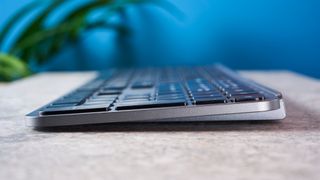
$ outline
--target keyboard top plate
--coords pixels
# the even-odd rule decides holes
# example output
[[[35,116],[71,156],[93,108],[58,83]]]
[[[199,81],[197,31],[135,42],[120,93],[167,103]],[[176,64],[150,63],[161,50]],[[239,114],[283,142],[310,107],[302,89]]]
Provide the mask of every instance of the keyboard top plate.
[[[191,68],[187,67],[167,68],[156,68],[134,69],[116,71],[112,76],[107,77],[102,73],[95,79],[87,83],[74,91],[39,109],[38,113],[40,116],[66,114],[97,112],[117,112],[131,110],[151,109],[181,107],[190,107],[214,105],[226,105],[231,104],[259,102],[279,98],[281,94],[262,88],[254,83],[240,77],[219,66],[208,66],[204,67],[199,67]]]

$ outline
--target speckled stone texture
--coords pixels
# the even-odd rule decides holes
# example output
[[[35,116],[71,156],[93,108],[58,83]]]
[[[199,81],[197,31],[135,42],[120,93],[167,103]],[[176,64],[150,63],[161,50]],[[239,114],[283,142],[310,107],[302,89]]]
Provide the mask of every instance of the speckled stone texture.
[[[205,179],[233,180],[268,179],[276,180],[283,179],[293,180],[297,179],[320,180],[320,81],[285,71],[252,72],[241,72],[245,76],[284,92],[288,115],[286,119],[280,122],[246,122],[192,123],[165,123],[113,124],[98,126],[84,126],[73,128],[57,128],[50,130],[39,131],[24,126],[24,115],[29,112],[67,92],[93,77],[94,73],[48,73],[39,75],[9,84],[0,86],[0,180],[38,180],[63,179],[73,180],[114,179],[170,179],[174,180]]]

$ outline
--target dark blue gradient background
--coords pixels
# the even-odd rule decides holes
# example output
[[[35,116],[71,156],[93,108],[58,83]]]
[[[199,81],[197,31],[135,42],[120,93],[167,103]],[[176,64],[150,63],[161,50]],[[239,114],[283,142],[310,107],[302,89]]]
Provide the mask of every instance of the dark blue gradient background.
[[[141,66],[149,65],[186,64],[205,64],[219,62],[236,69],[289,69],[309,75],[320,78],[320,0],[314,0],[182,0],[171,1],[187,15],[183,21],[178,20],[169,13],[158,7],[146,5],[138,7],[132,6],[127,9],[125,22],[132,28],[132,35],[127,38],[120,38],[111,30],[96,30],[83,34],[82,40],[75,46],[71,46],[66,48],[41,70],[82,70],[103,69],[114,65],[119,61],[128,58]],[[0,21],[0,27],[13,12],[31,0],[2,0],[0,7],[1,16]],[[8,37],[9,41],[4,46],[9,46],[11,41],[19,31],[19,27]],[[62,15],[66,8],[60,10]],[[56,14],[52,19],[59,18]]]

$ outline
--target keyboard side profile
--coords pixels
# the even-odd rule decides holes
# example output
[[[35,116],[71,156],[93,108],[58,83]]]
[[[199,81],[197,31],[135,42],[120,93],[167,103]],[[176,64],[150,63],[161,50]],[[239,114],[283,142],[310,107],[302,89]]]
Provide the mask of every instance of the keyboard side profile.
[[[27,115],[26,122],[27,126],[42,127],[93,124],[119,122],[170,121],[217,121],[240,120],[277,120],[285,118],[286,115],[281,93],[258,84],[247,79],[241,77],[236,73],[220,65],[197,67],[160,68],[130,69],[117,71],[111,75],[102,73],[94,79],[73,91],[58,99],[34,111]]]

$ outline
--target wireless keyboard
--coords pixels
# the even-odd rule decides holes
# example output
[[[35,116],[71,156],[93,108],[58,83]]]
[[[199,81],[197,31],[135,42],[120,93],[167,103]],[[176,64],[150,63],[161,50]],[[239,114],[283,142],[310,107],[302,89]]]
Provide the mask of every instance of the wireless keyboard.
[[[171,121],[214,121],[237,120],[276,120],[285,118],[285,111],[281,93],[260,85],[252,81],[242,78],[236,73],[220,65],[211,65],[213,66],[192,67],[150,68],[117,70],[102,72],[94,79],[62,97],[27,115],[27,125],[41,127],[75,125],[120,122]]]

